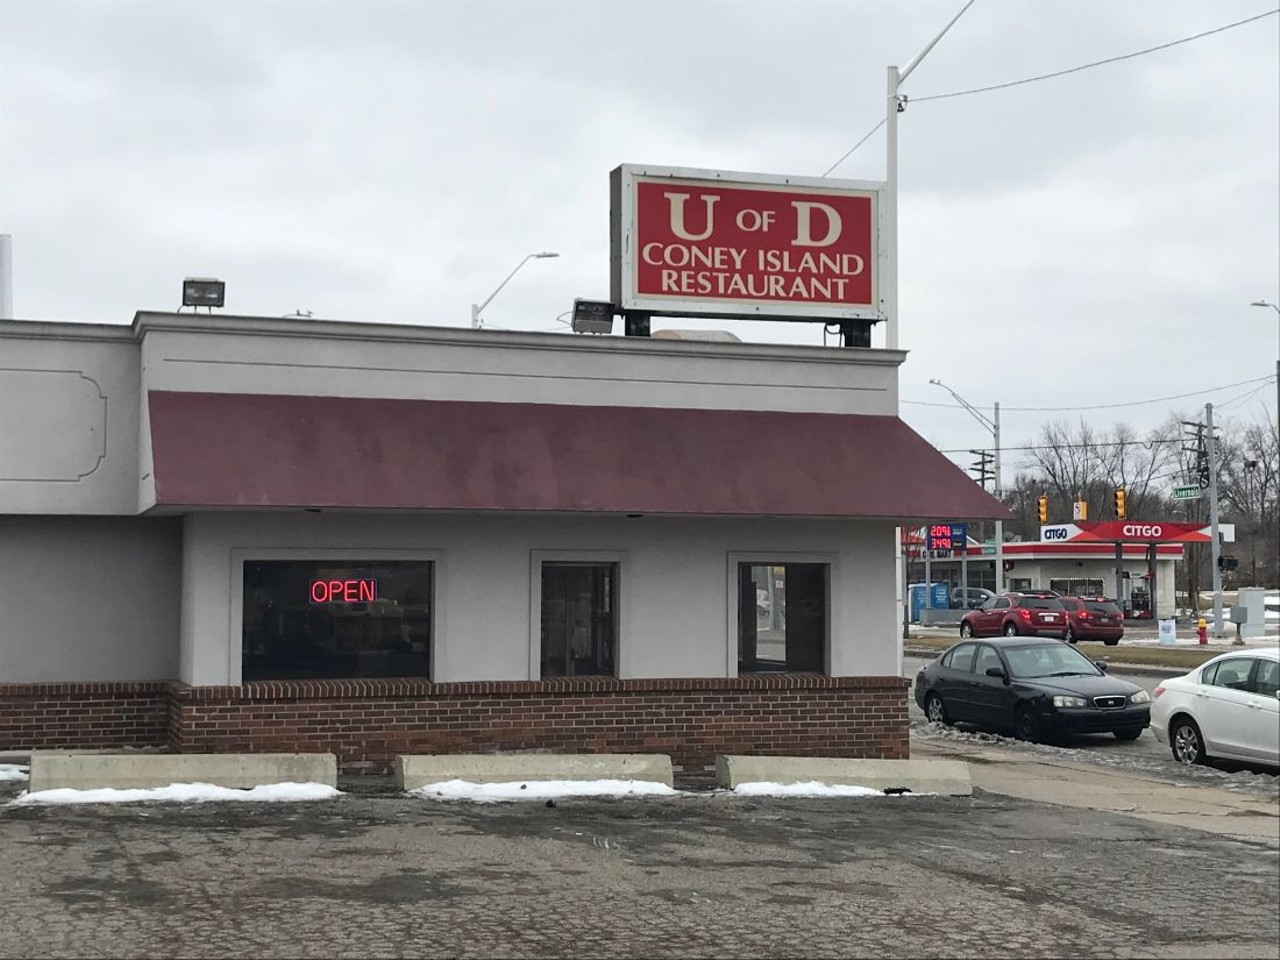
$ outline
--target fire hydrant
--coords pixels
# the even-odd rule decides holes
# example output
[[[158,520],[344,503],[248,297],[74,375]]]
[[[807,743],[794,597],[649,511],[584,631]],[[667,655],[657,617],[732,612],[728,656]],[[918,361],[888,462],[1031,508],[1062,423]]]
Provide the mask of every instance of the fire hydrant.
[[[1204,617],[1200,617],[1197,626],[1197,635],[1199,645],[1207,645],[1208,641],[1207,632],[1207,622]]]

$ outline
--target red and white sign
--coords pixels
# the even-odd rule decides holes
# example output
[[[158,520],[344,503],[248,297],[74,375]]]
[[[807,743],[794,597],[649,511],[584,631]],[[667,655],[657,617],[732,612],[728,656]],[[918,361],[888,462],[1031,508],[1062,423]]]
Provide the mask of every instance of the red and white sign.
[[[1041,531],[1041,542],[1182,542],[1211,542],[1211,528],[1202,524],[1153,521],[1114,520],[1042,526]]]
[[[880,267],[880,183],[624,165],[611,172],[612,302],[623,310],[663,314],[796,319],[882,319],[878,280]]]

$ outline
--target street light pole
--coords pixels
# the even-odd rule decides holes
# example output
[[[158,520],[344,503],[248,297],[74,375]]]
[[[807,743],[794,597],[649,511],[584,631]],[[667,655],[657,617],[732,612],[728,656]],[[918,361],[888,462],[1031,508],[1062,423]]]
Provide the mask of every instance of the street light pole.
[[[540,252],[527,254],[489,296],[481,304],[471,304],[471,329],[480,329],[482,325],[481,312],[517,273],[529,259],[555,258],[560,255],[555,252]]]
[[[887,67],[886,116],[886,152],[885,223],[886,275],[884,279],[884,296],[886,327],[886,349],[897,350],[899,341],[898,320],[898,293],[897,240],[898,236],[897,195],[898,174],[897,143],[897,115],[905,109],[905,103],[899,95],[900,86],[972,4],[975,0],[968,0],[964,6],[907,66],[901,70],[895,65]]]
[[[1280,431],[1280,348],[1278,348],[1276,365],[1277,391],[1277,409],[1276,411],[1277,419],[1276,423],[1277,431]],[[1261,307],[1269,307],[1276,311],[1279,318],[1280,316],[1280,306],[1268,301],[1263,300],[1253,301],[1251,305]],[[1280,331],[1280,325],[1278,325],[1278,331]]]
[[[960,405],[992,433],[994,446],[993,466],[994,470],[994,496],[1002,501],[1002,468],[999,402],[994,403],[993,417],[988,417],[945,384],[938,379],[929,379],[930,384],[939,386],[951,394]],[[1003,520],[995,520],[995,579],[996,593],[1004,593]]]

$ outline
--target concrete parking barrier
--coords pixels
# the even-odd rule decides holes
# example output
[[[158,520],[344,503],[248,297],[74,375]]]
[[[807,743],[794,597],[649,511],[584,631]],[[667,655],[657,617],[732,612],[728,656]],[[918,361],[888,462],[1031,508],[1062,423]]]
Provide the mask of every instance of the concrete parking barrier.
[[[35,751],[31,754],[28,789],[33,793],[52,789],[147,788],[165,787],[177,783],[205,783],[227,788],[247,789],[259,785],[281,783],[317,783],[337,788],[337,760],[332,753],[278,754],[82,754],[62,751]]]
[[[410,790],[429,784],[455,780],[477,783],[538,781],[641,780],[673,786],[673,770],[670,756],[648,754],[564,754],[510,753],[493,754],[400,755],[395,759],[394,770],[395,782],[400,789]]]
[[[717,786],[732,789],[743,783],[765,782],[784,784],[815,782],[833,785],[852,785],[881,790],[963,796],[973,794],[967,763],[951,760],[901,760],[719,755],[716,759]]]

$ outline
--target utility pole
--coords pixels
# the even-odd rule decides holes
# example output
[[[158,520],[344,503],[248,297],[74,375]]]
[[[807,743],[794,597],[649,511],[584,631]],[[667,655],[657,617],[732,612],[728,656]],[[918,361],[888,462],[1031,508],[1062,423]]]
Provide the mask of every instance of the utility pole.
[[[1000,421],[1000,406],[998,400],[994,405],[993,428],[994,450],[994,481],[995,497],[1002,502],[1002,471]],[[1003,520],[997,520],[995,524],[995,540],[996,594],[1005,593],[1005,580],[1003,538]]]
[[[1211,557],[1214,599],[1214,622],[1213,635],[1216,639],[1223,637],[1222,576],[1220,564],[1218,473],[1218,460],[1216,440],[1213,421],[1213,408],[1211,402],[1205,406],[1205,428],[1209,470],[1209,498],[1211,537]]]

